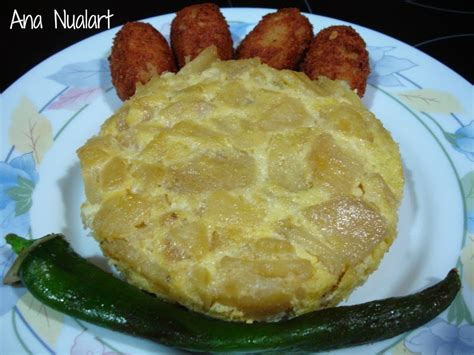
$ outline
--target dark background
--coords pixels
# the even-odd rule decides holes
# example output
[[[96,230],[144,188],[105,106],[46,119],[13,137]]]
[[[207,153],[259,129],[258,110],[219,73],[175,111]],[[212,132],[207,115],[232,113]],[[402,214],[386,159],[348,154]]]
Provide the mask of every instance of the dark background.
[[[474,1],[432,1],[428,0],[410,1],[374,1],[312,0],[286,1],[260,1],[222,0],[213,2],[222,7],[265,7],[269,8],[296,7],[305,12],[340,19],[378,31],[416,47],[445,64],[472,83],[474,82],[474,55],[472,54],[474,46]],[[62,49],[92,35],[107,29],[103,22],[100,30],[66,30],[54,29],[53,10],[66,9],[69,14],[82,14],[86,8],[90,14],[106,14],[108,8],[114,15],[111,20],[111,28],[129,21],[137,20],[177,11],[187,5],[206,1],[162,1],[158,0],[100,1],[81,0],[76,2],[52,1],[44,1],[28,4],[16,1],[3,1],[1,15],[2,63],[5,67],[2,71],[0,86],[1,92],[35,65]],[[14,8],[21,14],[41,14],[43,18],[43,29],[20,29],[18,25],[9,30]]]

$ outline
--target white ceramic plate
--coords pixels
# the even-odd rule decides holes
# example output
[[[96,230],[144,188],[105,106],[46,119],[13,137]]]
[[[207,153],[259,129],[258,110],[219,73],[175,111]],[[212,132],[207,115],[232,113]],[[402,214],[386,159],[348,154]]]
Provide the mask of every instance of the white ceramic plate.
[[[399,235],[377,271],[347,300],[349,304],[415,292],[444,277],[453,266],[461,271],[464,287],[450,309],[425,326],[393,339],[351,349],[350,354],[389,353],[431,353],[450,350],[457,354],[474,353],[474,329],[472,325],[474,306],[474,125],[472,114],[473,87],[455,72],[423,53],[401,42],[368,29],[353,25],[365,40],[369,48],[372,72],[364,102],[378,117],[400,145],[406,178],[405,193],[400,212]],[[64,232],[78,253],[107,268],[97,245],[82,227],[79,208],[84,196],[78,159],[75,152],[121,104],[112,87],[106,59],[110,50],[116,28],[91,37],[62,51],[35,67],[6,90],[1,96],[0,207],[0,235],[11,232],[36,238],[52,232]],[[65,316],[38,303],[22,288],[16,289],[2,285],[0,291],[0,347],[6,354],[31,353],[129,353],[172,352],[173,350],[151,342],[120,334]],[[269,9],[223,9],[237,44]],[[0,242],[0,264],[3,275],[15,257],[2,238]],[[151,18],[146,20],[167,36],[174,14]],[[316,32],[327,26],[344,23],[337,20],[307,14]]]

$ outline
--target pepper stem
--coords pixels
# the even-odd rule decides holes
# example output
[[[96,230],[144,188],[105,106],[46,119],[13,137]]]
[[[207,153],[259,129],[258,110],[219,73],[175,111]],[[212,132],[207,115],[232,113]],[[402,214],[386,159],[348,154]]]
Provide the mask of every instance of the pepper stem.
[[[15,234],[9,234],[5,236],[6,242],[11,246],[13,251],[18,254],[18,256],[8,271],[5,275],[3,281],[4,284],[12,284],[20,281],[20,275],[19,277],[20,268],[24,260],[34,248],[43,243],[53,238],[62,237],[62,235],[58,234],[49,234],[41,238],[34,240],[29,240],[21,237]]]
[[[27,248],[33,244],[34,240],[29,240],[21,237],[15,234],[10,234],[6,235],[5,238],[6,242],[10,245],[15,253],[18,254],[23,250]]]

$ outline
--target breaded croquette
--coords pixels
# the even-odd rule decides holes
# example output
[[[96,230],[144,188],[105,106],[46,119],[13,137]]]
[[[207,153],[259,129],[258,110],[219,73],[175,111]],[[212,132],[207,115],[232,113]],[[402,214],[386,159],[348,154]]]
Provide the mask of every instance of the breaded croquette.
[[[368,53],[366,49],[366,44],[359,34],[351,26],[331,26],[320,31],[312,41],[301,67],[302,70],[312,79],[317,79],[318,76],[325,76],[333,80],[339,79],[347,81],[353,90],[357,90],[357,94],[361,97],[364,95],[368,76],[370,72]]]
[[[162,34],[149,24],[140,22],[131,22],[125,24],[115,37],[111,54],[109,58],[112,80],[118,95],[122,100],[126,100],[135,93],[136,85],[139,82],[143,84],[150,80],[152,76],[166,71],[173,72],[177,71],[174,57],[170,47]]]
[[[233,55],[233,44],[231,34],[227,23],[218,6],[211,3],[206,3],[188,6],[177,12],[176,16],[172,22],[170,35],[171,41],[171,46],[176,57],[178,65],[181,68],[188,62],[193,59],[206,48],[212,45],[216,46],[220,59],[225,60],[232,59]]]
[[[239,59],[259,57],[263,63],[277,69],[295,69],[301,60],[313,37],[313,33],[312,26],[308,19],[295,8],[284,8],[263,17],[253,30],[246,36],[237,49],[237,56]]]

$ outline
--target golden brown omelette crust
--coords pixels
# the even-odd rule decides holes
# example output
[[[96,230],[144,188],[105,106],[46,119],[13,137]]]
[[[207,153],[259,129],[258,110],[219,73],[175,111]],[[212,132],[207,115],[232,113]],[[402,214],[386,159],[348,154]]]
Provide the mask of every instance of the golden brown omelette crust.
[[[213,45],[216,46],[220,59],[225,60],[231,59],[233,55],[233,44],[228,25],[218,6],[211,3],[200,4],[188,6],[177,12],[176,16],[172,22],[170,35],[171,39],[171,45],[180,68],[184,66],[186,62],[193,59],[206,48]]]
[[[284,8],[263,17],[253,30],[246,36],[237,49],[237,56],[239,59],[259,57],[263,63],[277,69],[295,69],[301,60],[313,37],[313,33],[312,26],[307,18],[300,13],[298,9],[294,8]]]
[[[347,81],[352,89],[356,89],[359,96],[362,97],[365,92],[367,79],[370,72],[368,55],[365,42],[355,30],[349,26],[331,26],[320,31],[312,41],[307,52],[303,62],[300,68],[312,79],[317,79],[318,76],[325,76],[333,80],[339,79]]]
[[[162,34],[149,24],[140,22],[130,22],[125,24],[115,37],[111,54],[109,58],[112,80],[118,95],[123,101],[134,95],[137,82],[144,84],[153,76],[166,71],[171,72],[176,72],[176,64],[171,49]]]

